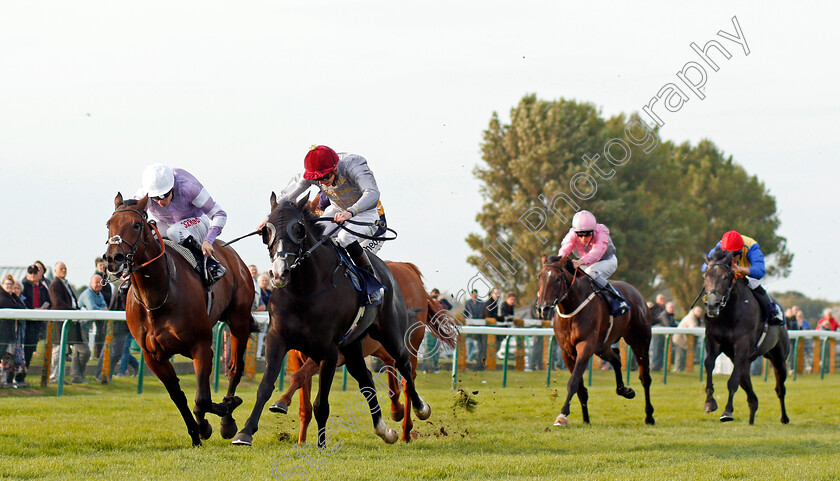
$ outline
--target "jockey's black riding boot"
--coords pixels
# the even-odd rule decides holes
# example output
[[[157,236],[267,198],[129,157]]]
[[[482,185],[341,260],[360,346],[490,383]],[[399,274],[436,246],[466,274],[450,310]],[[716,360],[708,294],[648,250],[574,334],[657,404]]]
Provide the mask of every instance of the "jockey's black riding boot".
[[[617,317],[629,311],[629,305],[618,290],[616,289],[604,279],[600,277],[594,279],[595,283],[601,288],[607,299],[610,306],[610,313],[613,317]]]
[[[204,270],[205,257],[200,244],[191,236],[185,239],[181,244],[189,249],[193,254],[196,260],[196,270],[204,283],[208,286],[216,282],[224,275],[226,271],[222,265],[212,256],[208,256],[206,261],[207,269],[207,275],[205,275]]]
[[[752,290],[761,308],[762,320],[767,320],[770,324],[783,323],[783,319],[779,319],[779,314],[775,304],[762,286],[760,285]]]
[[[375,271],[372,266],[365,250],[359,245],[358,241],[354,241],[347,246],[346,250],[357,267],[362,268],[369,272],[374,279],[378,280]],[[368,295],[369,304],[375,304],[381,301],[383,292],[381,288]]]

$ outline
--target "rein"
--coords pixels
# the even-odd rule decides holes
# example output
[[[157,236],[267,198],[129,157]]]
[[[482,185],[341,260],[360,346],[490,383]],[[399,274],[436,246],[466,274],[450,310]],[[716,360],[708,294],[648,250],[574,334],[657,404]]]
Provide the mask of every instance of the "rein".
[[[730,282],[729,286],[725,293],[721,296],[721,300],[720,309],[723,309],[727,304],[732,291],[737,281],[737,278],[733,278],[732,282]],[[707,265],[707,273],[709,268],[717,266],[722,266],[731,272],[731,265],[724,263],[716,263]],[[713,291],[708,294],[718,293],[717,291]]]
[[[397,237],[397,232],[389,227],[380,220],[373,222],[364,222],[349,220],[347,220],[337,225],[338,227],[356,236],[367,240],[380,241],[386,241],[395,240]],[[375,226],[384,228],[386,232],[390,231],[394,234],[393,237],[377,236],[370,236],[356,232],[342,224],[349,223],[354,225],[367,226]],[[317,221],[328,220],[332,220],[332,217],[320,217]]]

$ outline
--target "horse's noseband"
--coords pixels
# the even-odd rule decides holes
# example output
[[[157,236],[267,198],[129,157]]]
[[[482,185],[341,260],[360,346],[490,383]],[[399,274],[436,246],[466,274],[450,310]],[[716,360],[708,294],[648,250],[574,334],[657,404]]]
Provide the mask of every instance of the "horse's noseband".
[[[707,294],[716,294],[721,296],[720,309],[723,309],[726,305],[731,294],[733,288],[736,282],[736,278],[733,276],[732,280],[731,280],[727,289],[723,292],[716,290],[711,291]],[[706,272],[709,272],[710,267],[721,266],[731,273],[731,266],[727,264],[723,263],[719,263],[715,264],[708,264]]]

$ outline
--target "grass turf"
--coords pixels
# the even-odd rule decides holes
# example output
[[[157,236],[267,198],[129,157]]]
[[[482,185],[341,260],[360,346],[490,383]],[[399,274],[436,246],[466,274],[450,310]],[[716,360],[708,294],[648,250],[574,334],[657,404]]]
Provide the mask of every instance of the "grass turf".
[[[450,389],[451,378],[444,371],[436,375],[418,375],[418,391],[434,408],[429,421],[414,421],[419,438],[407,444],[386,445],[373,434],[369,415],[357,407],[354,391],[341,392],[341,374],[337,374],[331,399],[331,424],[336,437],[328,446],[330,453],[320,453],[314,445],[315,424],[310,429],[310,445],[301,448],[294,445],[298,426],[296,401],[284,417],[265,410],[252,447],[233,446],[218,435],[218,417],[208,416],[216,432],[201,448],[192,448],[180,416],[157,378],[148,376],[143,395],[136,395],[136,379],[120,378],[109,386],[95,384],[66,386],[64,397],[55,398],[55,387],[0,391],[0,473],[2,479],[345,479],[362,480],[401,479],[516,480],[545,479],[836,479],[840,478],[840,412],[836,405],[840,392],[840,376],[800,376],[797,381],[788,380],[787,407],[792,424],[782,425],[772,379],[752,378],[760,403],[755,425],[749,426],[745,396],[741,390],[735,396],[735,422],[723,424],[717,420],[725,402],[726,377],[715,376],[719,412],[703,414],[704,386],[695,374],[669,374],[667,386],[658,372],[652,387],[656,426],[644,426],[644,401],[637,377],[630,380],[638,396],[630,401],[615,395],[612,372],[595,372],[589,400],[591,426],[582,424],[578,399],[573,398],[569,428],[551,426],[563,403],[568,372],[554,373],[552,387],[545,388],[545,372],[509,372],[508,388],[501,388],[501,372],[461,373],[459,385],[478,404],[468,413],[463,399]],[[245,402],[235,413],[241,429],[255,401],[256,383],[244,381],[239,391]],[[194,377],[180,376],[189,400],[194,397]],[[348,429],[355,419],[358,430]],[[385,418],[391,428],[398,424]]]

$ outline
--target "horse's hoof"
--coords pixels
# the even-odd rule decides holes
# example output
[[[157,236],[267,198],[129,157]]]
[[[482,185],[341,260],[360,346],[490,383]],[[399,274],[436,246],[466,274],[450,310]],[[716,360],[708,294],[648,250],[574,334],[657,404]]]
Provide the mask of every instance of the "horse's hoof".
[[[429,404],[424,402],[423,407],[420,409],[415,409],[415,412],[417,416],[420,420],[425,420],[429,418],[431,413],[431,408]]]
[[[729,422],[734,421],[734,417],[732,413],[724,412],[720,417],[720,422]]]
[[[564,427],[568,426],[568,420],[566,416],[566,415],[561,414],[555,419],[554,426],[560,426]]]
[[[229,413],[231,413],[244,402],[243,401],[239,396],[235,396],[225,401],[225,404],[228,404],[229,408]]]
[[[790,423],[789,422],[789,418],[786,416],[782,416],[781,419],[781,423],[786,424]]]
[[[201,447],[202,445],[202,444],[199,438],[194,438],[192,441],[192,446],[195,447]]]
[[[634,398],[636,394],[634,390],[633,389],[628,387],[625,387],[621,389],[617,389],[617,394],[627,399],[632,399]]]
[[[275,413],[286,414],[288,411],[288,406],[284,403],[280,400],[276,401],[269,407],[269,411]]]
[[[232,441],[232,444],[237,445],[241,445],[252,446],[252,436],[247,434],[243,432],[241,432],[236,435]]]
[[[199,435],[201,439],[205,440],[210,438],[213,432],[212,427],[209,422],[205,418],[199,426]]]
[[[650,425],[655,425],[655,421],[653,417],[649,417],[645,419],[645,424]]]
[[[705,413],[711,413],[717,410],[718,406],[716,402],[717,401],[711,400],[711,401],[705,403]]]
[[[405,410],[404,406],[400,405],[400,408],[396,411],[391,411],[391,419],[396,422],[399,422],[403,420],[404,416],[404,412]]]
[[[398,439],[398,433],[393,429],[387,427],[384,422],[381,418],[374,431],[386,444],[394,444]]]
[[[226,417],[221,419],[220,434],[223,439],[231,439],[237,434],[238,430],[237,424],[235,420],[231,417]]]

